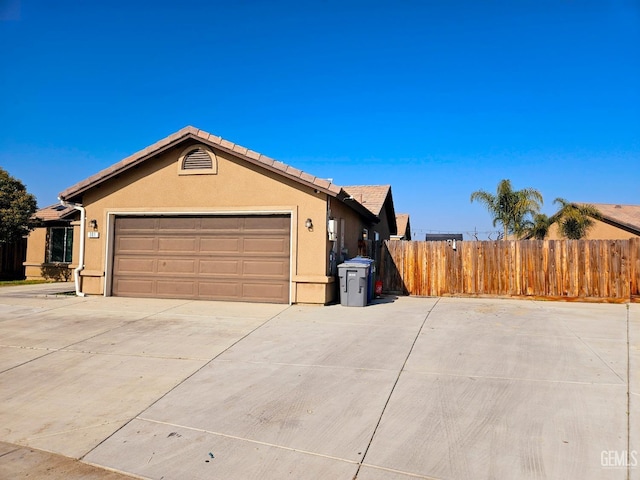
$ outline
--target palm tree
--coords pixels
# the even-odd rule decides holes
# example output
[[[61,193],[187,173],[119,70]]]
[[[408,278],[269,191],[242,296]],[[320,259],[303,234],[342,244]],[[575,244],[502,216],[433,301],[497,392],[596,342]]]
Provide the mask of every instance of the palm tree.
[[[493,225],[502,224],[504,232],[503,239],[506,239],[509,233],[513,234],[519,237],[525,233],[528,219],[528,216],[532,216],[538,213],[541,207],[543,200],[541,193],[537,190],[530,188],[514,191],[511,184],[510,180],[504,179],[498,183],[496,194],[480,190],[471,193],[470,202],[477,201],[485,205],[489,212],[493,217]]]
[[[565,199],[558,197],[553,202],[561,205],[560,209],[554,216],[555,220],[558,224],[558,228],[560,235],[569,239],[579,239],[583,238],[587,235],[588,231],[595,223],[594,218],[597,219],[601,218],[601,213],[595,206],[588,204],[579,204],[567,202]]]
[[[526,232],[527,238],[533,238],[537,240],[544,240],[548,233],[551,226],[555,221],[555,217],[548,217],[547,215],[540,213],[533,215],[533,221],[528,223],[526,228]]]

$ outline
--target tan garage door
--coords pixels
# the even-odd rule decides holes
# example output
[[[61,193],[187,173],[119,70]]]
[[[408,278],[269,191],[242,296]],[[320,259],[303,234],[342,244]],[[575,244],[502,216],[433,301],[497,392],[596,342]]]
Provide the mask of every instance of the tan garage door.
[[[119,296],[205,299],[284,303],[289,303],[290,251],[290,215],[254,215],[242,216],[115,217],[115,229],[112,294]]]

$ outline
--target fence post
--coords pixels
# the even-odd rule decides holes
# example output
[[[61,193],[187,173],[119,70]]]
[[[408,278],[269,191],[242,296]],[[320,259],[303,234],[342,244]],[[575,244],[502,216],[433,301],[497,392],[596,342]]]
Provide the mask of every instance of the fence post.
[[[629,285],[630,289],[629,293],[630,301],[638,301],[640,298],[640,237],[630,239],[629,244]]]

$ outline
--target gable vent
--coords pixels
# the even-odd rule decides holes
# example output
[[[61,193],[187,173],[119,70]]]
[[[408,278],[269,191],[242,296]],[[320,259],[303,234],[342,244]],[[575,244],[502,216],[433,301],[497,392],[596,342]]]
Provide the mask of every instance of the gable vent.
[[[182,167],[183,170],[189,170],[210,169],[213,167],[212,163],[212,159],[210,155],[204,150],[200,148],[196,148],[190,152],[184,157]]]

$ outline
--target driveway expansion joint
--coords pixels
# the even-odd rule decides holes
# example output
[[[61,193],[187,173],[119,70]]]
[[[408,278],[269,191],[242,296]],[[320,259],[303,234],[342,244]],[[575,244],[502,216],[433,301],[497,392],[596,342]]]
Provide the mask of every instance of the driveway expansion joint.
[[[372,444],[390,400],[408,361],[419,337],[425,326],[431,314],[441,300],[438,298],[428,311],[415,335],[412,343],[401,367],[391,388],[381,412],[379,416],[366,448],[358,465],[358,468],[352,480],[356,480],[370,448]]]
[[[314,456],[335,460],[352,464],[358,464],[360,462],[339,457],[286,446],[238,436],[199,428],[176,424],[169,422],[160,421],[139,416],[136,420],[158,424],[198,432],[214,435],[231,439],[257,444]]]

